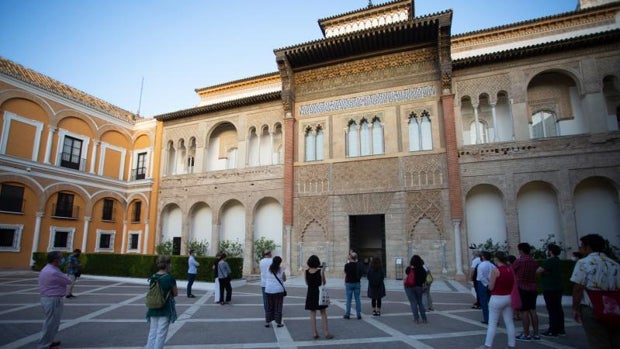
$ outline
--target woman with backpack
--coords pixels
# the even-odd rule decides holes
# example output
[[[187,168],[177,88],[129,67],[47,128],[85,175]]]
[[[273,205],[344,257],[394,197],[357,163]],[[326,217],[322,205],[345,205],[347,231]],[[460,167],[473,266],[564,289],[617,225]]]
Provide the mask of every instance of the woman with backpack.
[[[410,261],[410,264],[405,271],[404,287],[413,315],[415,323],[419,325],[421,317],[422,323],[427,323],[426,313],[423,302],[423,295],[426,279],[426,272],[423,266],[422,258],[418,255],[413,255]]]
[[[158,256],[156,262],[158,271],[149,278],[150,288],[156,287],[160,287],[161,291],[165,298],[164,306],[160,308],[148,308],[146,317],[150,325],[146,349],[160,349],[164,347],[169,325],[177,319],[174,297],[178,296],[178,292],[175,278],[169,274],[172,259],[168,256]]]

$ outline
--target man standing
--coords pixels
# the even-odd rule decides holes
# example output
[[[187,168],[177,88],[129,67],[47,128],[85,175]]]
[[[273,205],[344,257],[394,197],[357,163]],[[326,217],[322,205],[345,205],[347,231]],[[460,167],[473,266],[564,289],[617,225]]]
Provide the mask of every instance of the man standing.
[[[355,298],[357,319],[362,319],[361,312],[361,302],[360,298],[361,284],[361,276],[357,253],[351,252],[349,255],[348,262],[346,263],[344,268],[345,276],[346,304],[344,319],[350,319],[351,299],[354,294]]]
[[[488,324],[489,316],[489,309],[490,291],[488,287],[489,286],[491,274],[495,266],[491,261],[491,253],[487,251],[482,251],[480,254],[481,261],[477,268],[477,283],[476,287],[478,291],[480,305],[482,309],[483,315],[483,324]]]
[[[188,274],[187,293],[187,297],[190,298],[195,298],[195,297],[192,293],[192,287],[196,277],[197,273],[197,269],[199,265],[195,258],[195,252],[192,248],[189,252],[188,265]]]
[[[546,252],[547,258],[537,270],[537,274],[541,274],[543,294],[549,317],[549,329],[545,331],[541,335],[548,337],[557,337],[560,335],[565,335],[564,320],[564,314],[562,306],[562,297],[563,291],[561,273],[561,263],[559,257],[562,249],[557,245],[548,243]]]
[[[536,280],[536,272],[538,268],[538,263],[530,256],[531,246],[527,243],[521,243],[517,245],[520,257],[514,262],[513,267],[516,275],[518,288],[521,301],[521,308],[520,310],[523,328],[523,332],[516,337],[517,340],[525,341],[536,340],[540,340],[538,322],[536,310],[537,287]],[[529,326],[531,321],[533,333],[530,336]]]
[[[479,309],[481,308],[479,294],[477,284],[477,268],[481,261],[480,256],[480,252],[474,249],[472,253],[474,258],[472,260],[470,267],[470,280],[472,281],[474,289],[476,296],[476,302],[472,305],[472,309]]]
[[[269,268],[272,263],[272,255],[270,250],[264,250],[263,253],[263,258],[259,261],[260,275],[260,282],[262,293],[263,303],[266,314],[268,310],[267,303],[267,297],[265,291],[266,279],[269,274]]]
[[[77,280],[81,275],[79,263],[79,258],[81,254],[81,249],[75,249],[68,259],[66,270],[67,274],[71,279],[72,281],[70,285],[67,293],[66,298],[72,298],[76,297],[71,293],[75,285]]]
[[[599,234],[590,234],[580,238],[580,251],[585,257],[577,261],[570,279],[573,283],[572,302],[573,316],[575,320],[583,325],[590,348],[620,348],[620,332],[617,327],[604,324],[595,319],[591,302],[586,290],[620,290],[620,265],[603,253],[605,246],[605,240]]]
[[[67,286],[71,284],[72,280],[59,269],[62,258],[61,252],[57,251],[52,251],[47,254],[47,265],[41,270],[38,280],[39,290],[41,297],[41,304],[45,314],[45,318],[42,329],[42,334],[37,346],[38,349],[56,348],[60,345],[59,341],[54,342],[54,338],[58,331],[63,310],[63,299],[67,290]]]

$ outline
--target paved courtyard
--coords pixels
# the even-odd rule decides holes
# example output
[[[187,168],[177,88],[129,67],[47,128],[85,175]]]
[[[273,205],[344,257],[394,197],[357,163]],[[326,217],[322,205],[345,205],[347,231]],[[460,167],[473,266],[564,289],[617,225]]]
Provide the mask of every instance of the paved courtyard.
[[[223,306],[213,303],[212,284],[204,282],[195,284],[193,293],[198,297],[191,299],[185,297],[185,282],[179,280],[180,295],[177,299],[178,320],[170,327],[166,348],[290,348],[318,347],[325,348],[382,348],[461,349],[476,348],[483,343],[487,327],[481,323],[481,310],[470,309],[473,299],[467,285],[454,281],[436,280],[432,287],[435,311],[428,313],[429,324],[415,325],[400,280],[388,280],[381,317],[373,317],[369,299],[362,293],[363,319],[344,320],[344,287],[342,280],[332,279],[328,282],[332,303],[328,309],[330,330],[336,338],[313,340],[309,320],[309,312],[304,310],[305,287],[302,278],[292,278],[286,284],[289,296],[285,299],[283,328],[265,328],[259,282],[233,281],[233,304]],[[62,348],[143,348],[146,342],[148,327],[145,317],[144,295],[147,287],[147,280],[83,276],[79,281],[74,291],[76,298],[66,300],[61,327],[56,339],[62,341]],[[0,348],[33,348],[38,339],[43,317],[37,290],[37,273],[29,271],[0,271]],[[567,316],[566,325],[567,336],[532,342],[517,342],[517,348],[587,348],[585,334],[580,326]],[[507,344],[503,325],[499,327],[493,348],[505,348]],[[542,330],[546,329],[548,317],[540,296],[538,312]],[[570,316],[569,302],[565,303],[565,313]],[[518,334],[522,326],[519,321],[516,325]]]

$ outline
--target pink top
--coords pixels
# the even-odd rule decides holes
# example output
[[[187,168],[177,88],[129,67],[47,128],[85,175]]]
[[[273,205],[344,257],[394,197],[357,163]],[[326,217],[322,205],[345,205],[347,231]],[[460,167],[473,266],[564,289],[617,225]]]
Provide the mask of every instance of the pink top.
[[[55,266],[48,263],[41,271],[38,279],[39,289],[41,296],[46,297],[62,297],[66,295],[66,286],[71,284],[72,280]]]
[[[514,273],[511,267],[503,265],[504,266],[498,266],[499,275],[495,281],[495,285],[493,290],[491,291],[491,295],[510,295],[512,290],[515,278]]]

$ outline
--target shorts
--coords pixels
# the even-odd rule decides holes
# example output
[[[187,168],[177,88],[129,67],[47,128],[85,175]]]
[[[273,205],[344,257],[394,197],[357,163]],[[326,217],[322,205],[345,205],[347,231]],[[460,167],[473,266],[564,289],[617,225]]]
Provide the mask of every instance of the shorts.
[[[534,310],[536,309],[536,305],[537,291],[533,291],[525,290],[519,288],[519,293],[521,300],[521,308],[518,310],[523,311]]]

